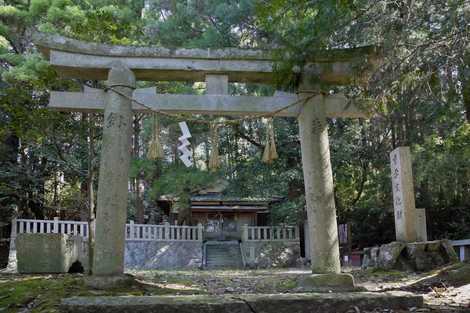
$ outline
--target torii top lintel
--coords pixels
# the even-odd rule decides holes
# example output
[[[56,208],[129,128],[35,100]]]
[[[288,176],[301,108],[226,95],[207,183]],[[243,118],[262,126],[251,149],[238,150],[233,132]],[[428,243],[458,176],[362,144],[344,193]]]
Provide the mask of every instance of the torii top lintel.
[[[138,80],[161,80],[204,81],[207,74],[226,74],[231,82],[273,83],[274,61],[269,51],[231,48],[221,49],[170,49],[159,47],[144,47],[111,45],[85,42],[60,36],[43,33],[34,33],[33,41],[59,73],[64,77],[105,80],[112,62],[118,60],[126,64],[135,74]],[[353,49],[336,49],[320,51],[311,57],[303,72],[324,84],[343,85],[360,82],[370,68],[375,66],[380,60],[380,49],[374,46],[369,46]]]

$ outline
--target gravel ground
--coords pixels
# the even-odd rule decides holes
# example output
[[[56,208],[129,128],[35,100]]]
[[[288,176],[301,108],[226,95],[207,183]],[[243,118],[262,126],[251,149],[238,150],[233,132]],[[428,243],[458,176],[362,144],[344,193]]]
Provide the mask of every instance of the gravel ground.
[[[351,269],[344,269],[355,277],[356,284],[374,292],[389,291],[406,291],[423,295],[426,303],[425,308],[409,308],[406,312],[470,312],[470,275],[466,277],[470,270],[470,264],[460,264],[425,273],[407,273],[395,271],[366,271]],[[297,278],[311,274],[308,269],[287,269],[283,270],[275,269],[273,270],[255,270],[251,271],[241,270],[206,271],[201,270],[189,271],[148,271],[131,273],[145,281],[150,281],[162,287],[175,289],[182,288],[190,289],[199,292],[217,295],[222,294],[261,293],[289,293],[303,291],[297,285]],[[386,309],[379,308],[374,312],[391,312]],[[357,308],[353,308],[351,313],[360,312]],[[464,279],[455,279],[455,277]]]
[[[136,283],[121,290],[97,291],[86,288],[83,283],[83,275],[38,275],[0,274],[0,312],[57,312],[56,307],[61,298],[66,297],[84,295],[146,295],[207,294],[217,295],[226,294],[263,293],[288,293],[303,292],[297,283],[298,279],[311,274],[308,269],[241,270],[232,270],[208,271],[199,270],[189,271],[149,271],[131,272],[137,279]],[[431,272],[419,274],[394,271],[365,271],[354,269],[344,269],[355,277],[356,284],[372,292],[395,291],[406,291],[416,294],[423,295],[426,304],[424,308],[413,308],[393,313],[414,312],[470,312],[470,263],[460,263]],[[362,311],[356,307],[352,307],[348,313],[372,313]],[[372,312],[378,313],[393,312],[386,308],[378,308]]]

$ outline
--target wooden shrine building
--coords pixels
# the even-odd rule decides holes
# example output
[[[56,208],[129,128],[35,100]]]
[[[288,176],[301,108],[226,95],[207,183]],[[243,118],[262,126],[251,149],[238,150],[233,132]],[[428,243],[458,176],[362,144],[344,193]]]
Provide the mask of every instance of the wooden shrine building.
[[[219,239],[239,239],[242,225],[255,226],[265,226],[269,225],[269,219],[272,205],[283,200],[281,197],[263,198],[244,198],[224,196],[221,192],[202,192],[195,195],[191,196],[191,225],[203,224],[206,238]],[[168,218],[168,220],[172,225],[177,219],[178,209],[176,204],[177,198],[169,195],[160,197],[157,202],[158,206],[163,212],[164,216]]]

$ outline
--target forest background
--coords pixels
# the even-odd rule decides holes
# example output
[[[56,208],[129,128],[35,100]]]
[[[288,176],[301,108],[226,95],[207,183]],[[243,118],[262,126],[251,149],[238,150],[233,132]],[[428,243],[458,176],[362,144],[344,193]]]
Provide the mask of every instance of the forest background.
[[[271,50],[276,59],[276,83],[272,86],[249,84],[230,84],[229,93],[233,95],[272,95],[276,89],[292,91],[299,80],[294,70],[319,49],[360,47],[366,45],[378,45],[385,60],[364,86],[351,88],[322,86],[325,92],[343,91],[352,97],[364,99],[373,115],[371,119],[330,119],[330,142],[339,222],[352,223],[354,245],[362,247],[394,240],[392,195],[389,160],[389,152],[399,146],[410,146],[412,150],[416,206],[427,210],[429,238],[470,238],[470,0],[336,0],[299,1],[279,0],[139,0],[129,1],[107,0],[26,0],[0,2],[0,223],[7,224],[13,216],[42,219],[56,217],[88,220],[95,207],[100,150],[102,115],[96,114],[56,112],[46,109],[50,90],[81,90],[86,87],[103,87],[99,81],[61,80],[35,48],[30,38],[35,30],[58,34],[82,40],[125,45],[156,45],[168,47],[203,48],[239,47]],[[304,218],[304,192],[297,120],[290,118],[274,118],[274,127],[279,158],[269,164],[262,163],[261,157],[266,143],[266,123],[262,120],[249,120],[220,127],[217,140],[222,164],[216,171],[208,170],[210,152],[214,144],[208,125],[189,122],[196,166],[187,169],[179,160],[176,151],[180,132],[176,118],[160,116],[161,137],[165,158],[156,160],[148,157],[154,126],[154,115],[134,114],[133,154],[129,195],[129,217],[137,222],[160,220],[159,211],[155,200],[162,195],[171,194],[183,197],[191,190],[197,190],[222,179],[227,182],[226,196],[261,198],[279,196],[285,199],[273,208],[271,223],[301,223]],[[139,82],[140,87],[156,86],[159,93],[177,93],[198,94],[204,91],[204,83],[168,82]]]

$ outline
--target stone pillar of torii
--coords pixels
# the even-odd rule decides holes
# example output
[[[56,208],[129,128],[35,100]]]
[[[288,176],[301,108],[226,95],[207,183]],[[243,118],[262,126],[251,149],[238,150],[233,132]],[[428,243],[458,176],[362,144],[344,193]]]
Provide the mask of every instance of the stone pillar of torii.
[[[270,113],[292,104],[288,109],[278,112],[277,116],[298,117],[309,229],[312,270],[313,274],[329,274],[328,284],[334,283],[330,274],[340,274],[339,247],[333,181],[329,147],[327,118],[365,118],[365,114],[343,95],[322,94],[319,85],[347,85],[360,81],[380,60],[380,54],[375,47],[321,51],[305,67],[302,82],[297,94],[277,93],[272,97],[228,95],[228,82],[239,82],[272,84],[274,75],[273,70],[274,62],[268,52],[259,50],[223,49],[218,50],[188,49],[172,50],[154,47],[132,47],[87,43],[63,37],[38,33],[33,36],[36,44],[61,76],[71,78],[107,80],[108,91],[88,89],[84,92],[51,92],[49,108],[63,111],[99,112],[104,110],[103,141],[99,177],[94,260],[92,270],[94,277],[120,277],[124,270],[124,228],[126,220],[127,204],[128,171],[131,147],[131,123],[132,111],[205,114],[224,116],[246,116]],[[155,88],[134,89],[136,80],[169,81],[173,80],[196,81],[206,81],[207,94],[203,95],[157,94]]]

